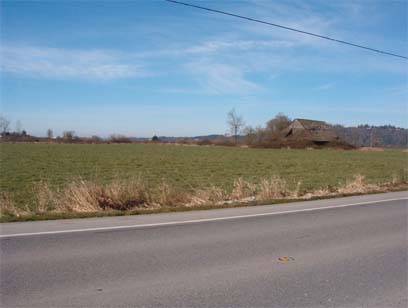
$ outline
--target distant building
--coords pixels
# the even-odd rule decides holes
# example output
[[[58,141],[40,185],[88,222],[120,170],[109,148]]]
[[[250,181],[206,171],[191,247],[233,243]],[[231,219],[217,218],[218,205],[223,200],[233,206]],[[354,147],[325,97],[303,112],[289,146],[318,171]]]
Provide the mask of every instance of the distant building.
[[[323,121],[312,120],[306,119],[295,119],[290,125],[290,126],[283,131],[284,137],[290,139],[298,139],[311,141],[317,144],[324,144],[329,142],[338,141],[339,138],[332,126]]]

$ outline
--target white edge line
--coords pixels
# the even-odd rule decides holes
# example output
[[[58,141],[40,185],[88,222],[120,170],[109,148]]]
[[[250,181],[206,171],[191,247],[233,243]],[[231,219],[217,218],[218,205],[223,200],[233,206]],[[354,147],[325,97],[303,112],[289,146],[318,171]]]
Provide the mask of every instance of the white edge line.
[[[123,226],[101,227],[94,228],[74,229],[70,230],[50,231],[27,233],[10,234],[6,235],[0,235],[0,239],[35,235],[43,235],[56,234],[73,233],[84,232],[97,231],[112,230],[129,229],[136,228],[134,229],[149,227],[176,225],[191,224],[195,223],[217,221],[238,219],[255,217],[268,216],[300,212],[316,211],[321,210],[337,208],[341,208],[353,206],[360,205],[375,203],[388,202],[402,200],[408,200],[408,197],[401,197],[403,198],[398,198],[382,200],[370,201],[355,203],[322,207],[313,208],[296,210],[291,210],[278,212],[264,213],[253,214],[233,216],[211,218],[191,220],[166,222],[160,223],[143,224],[139,224]]]

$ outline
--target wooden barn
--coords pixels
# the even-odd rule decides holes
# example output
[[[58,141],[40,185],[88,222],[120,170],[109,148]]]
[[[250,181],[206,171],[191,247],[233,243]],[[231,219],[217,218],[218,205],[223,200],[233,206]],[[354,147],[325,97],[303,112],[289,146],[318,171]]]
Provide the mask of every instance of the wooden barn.
[[[297,139],[311,141],[316,144],[320,144],[322,145],[331,142],[338,141],[339,138],[332,127],[324,121],[311,120],[307,119],[295,119],[290,125],[290,126],[283,131],[283,135],[285,139]]]

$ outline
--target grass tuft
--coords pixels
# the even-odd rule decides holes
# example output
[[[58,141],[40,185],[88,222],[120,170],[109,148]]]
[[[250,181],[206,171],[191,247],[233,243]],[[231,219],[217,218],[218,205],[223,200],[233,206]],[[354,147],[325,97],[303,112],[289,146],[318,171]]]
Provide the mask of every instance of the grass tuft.
[[[109,209],[122,211],[131,209],[136,208],[144,207],[148,202],[149,204],[150,195],[148,191],[146,183],[139,177],[128,180],[122,180],[116,179],[111,183],[100,188],[99,193],[97,197],[98,205],[101,208],[105,210]]]
[[[16,206],[13,200],[13,199],[9,193],[2,192],[1,194],[0,192],[0,216],[3,217],[7,218],[12,217],[20,217],[24,215],[24,214],[28,214],[27,212],[17,207]]]
[[[71,183],[67,186],[65,190],[60,193],[55,195],[53,202],[58,210],[58,211],[62,211],[66,210],[74,212],[95,212],[101,210],[101,208],[99,205],[99,198],[102,193],[102,188],[94,183],[89,181],[85,181],[80,179]]]
[[[263,201],[278,199],[281,199],[286,197],[292,195],[288,188],[286,180],[283,179],[278,177],[273,177],[269,179],[265,179],[261,180],[261,182],[259,186],[259,191],[257,195],[257,199]]]

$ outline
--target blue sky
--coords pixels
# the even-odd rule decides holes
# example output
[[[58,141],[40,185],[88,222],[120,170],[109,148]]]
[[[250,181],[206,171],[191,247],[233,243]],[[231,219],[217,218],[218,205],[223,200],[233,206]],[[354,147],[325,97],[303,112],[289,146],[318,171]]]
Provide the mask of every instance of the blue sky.
[[[49,1],[45,2],[1,1],[1,112],[15,122],[20,119],[25,130],[34,135],[44,135],[49,127],[58,135],[64,130],[74,130],[80,135],[98,135],[107,136],[113,133],[137,136],[168,135],[189,136],[213,133],[227,133],[226,114],[233,107],[242,115],[248,125],[260,125],[279,112],[283,112],[293,118],[308,118],[349,125],[364,123],[377,125],[388,124],[407,127],[407,104],[408,100],[407,75],[408,61],[354,48],[272,27],[159,1],[145,1],[128,2],[110,1]],[[407,55],[407,1],[257,1],[185,1],[244,15],[401,54]]]

